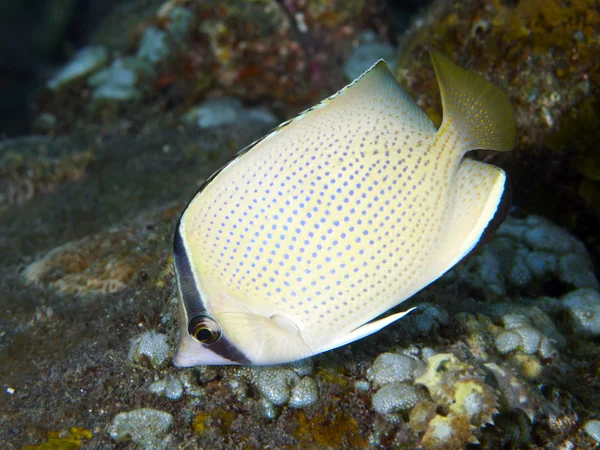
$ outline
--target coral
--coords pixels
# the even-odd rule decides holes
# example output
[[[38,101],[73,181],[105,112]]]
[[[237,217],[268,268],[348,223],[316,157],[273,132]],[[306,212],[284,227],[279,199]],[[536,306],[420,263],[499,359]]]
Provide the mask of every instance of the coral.
[[[433,400],[446,407],[457,416],[466,417],[468,423],[478,427],[493,422],[492,417],[497,411],[498,402],[492,390],[476,372],[474,367],[460,360],[451,353],[441,353],[428,357],[427,362],[427,367],[424,374],[415,379],[415,383],[423,385],[427,388]]]
[[[351,53],[344,65],[344,73],[348,81],[354,80],[367,70],[380,58],[385,60],[393,73],[395,67],[395,62],[393,58],[395,51],[394,47],[387,43],[377,42],[371,32],[361,36],[363,42]]]
[[[159,368],[165,365],[171,354],[171,350],[165,335],[157,333],[153,331],[149,331],[141,334],[132,340],[128,354],[128,358],[132,361],[139,364],[148,363],[155,368]]]
[[[438,407],[437,403],[430,401],[425,400],[418,403],[410,410],[409,417],[409,424],[412,429],[420,434],[426,430],[429,423],[436,415],[436,411]]]
[[[498,335],[495,342],[496,347],[500,353],[504,354],[512,352],[518,350],[522,345],[522,340],[521,336],[517,333],[512,331],[507,331]]]
[[[424,366],[420,360],[403,354],[389,353],[383,353],[377,357],[371,368],[367,369],[367,379],[372,382],[374,387],[380,387],[389,383],[396,382],[403,382],[412,380],[415,376]]]
[[[312,360],[306,359],[295,363],[276,366],[236,368],[233,374],[235,378],[229,380],[228,385],[237,397],[245,398],[247,390],[246,383],[260,394],[258,401],[259,409],[265,418],[276,419],[280,412],[280,408],[286,406],[290,408],[299,409],[309,407],[315,404],[319,398],[319,389],[316,381],[311,377],[313,370]]]
[[[177,377],[171,376],[167,376],[167,378],[153,382],[148,388],[149,392],[159,395],[163,395],[170,400],[175,401],[179,400],[182,398],[184,391],[183,386],[181,382]]]
[[[600,293],[594,289],[579,289],[564,296],[561,300],[562,304],[569,314],[574,332],[579,335],[589,337],[596,337],[600,335]]]
[[[446,417],[438,415],[436,415],[429,423],[422,440],[421,444],[424,450],[441,450],[458,448],[462,448],[469,443],[477,443],[477,440],[473,438],[468,420],[465,416],[460,416],[450,415]]]
[[[263,397],[275,406],[281,406],[287,404],[290,398],[292,388],[299,383],[300,377],[292,371],[287,369],[282,369],[278,370],[262,370],[256,371],[256,376],[255,380],[257,388]]]
[[[144,33],[140,42],[136,56],[140,59],[155,65],[166,59],[171,53],[168,40],[169,40],[167,32],[161,30],[155,27],[151,26],[144,30]]]
[[[553,353],[549,339],[544,335],[539,330],[532,326],[531,322],[527,316],[515,313],[511,313],[503,316],[504,328],[506,330],[497,335],[495,341],[496,347],[500,353],[505,354],[517,351],[530,355],[536,354],[542,350],[542,343],[544,347],[544,354]]]
[[[186,396],[195,398],[197,399],[205,396],[205,392],[203,388],[199,386],[199,381],[206,381],[202,377],[198,377],[194,375],[192,371],[185,371],[179,374],[179,380],[183,386],[184,390]]]
[[[409,384],[400,382],[392,382],[387,384],[377,391],[372,400],[373,409],[379,413],[385,415],[401,412],[405,412],[409,411],[421,400],[425,399],[423,395],[413,386]]]
[[[150,408],[144,408],[132,411],[120,413],[115,416],[110,426],[108,431],[112,439],[118,443],[130,439],[135,443],[145,448],[161,449],[166,448],[169,441],[169,437],[162,437],[173,424],[173,416],[166,412]]]
[[[452,353],[432,353],[424,349],[419,353],[426,361],[426,368],[413,352],[407,352],[413,356],[402,362],[407,368],[405,381],[387,381],[393,379],[398,374],[392,371],[392,378],[380,368],[392,360],[390,354],[381,355],[368,373],[375,380],[372,374],[387,374],[379,379],[383,385],[373,396],[372,401],[373,409],[384,416],[391,423],[399,423],[399,414],[408,414],[408,425],[412,431],[421,435],[421,445],[425,448],[458,448],[469,443],[476,443],[483,427],[493,423],[493,416],[498,413],[500,403],[497,393],[484,380],[481,366],[475,366],[460,359]],[[377,364],[379,370],[373,370]],[[415,370],[419,375],[415,377]],[[427,390],[429,397],[423,388]]]
[[[475,426],[484,426],[492,422],[492,415],[498,412],[496,409],[497,403],[496,397],[492,391],[487,385],[483,383],[481,378],[473,376],[468,376],[461,379],[454,384],[454,402],[449,405],[449,410],[458,416],[466,416],[471,424]]]
[[[110,66],[97,72],[88,79],[88,84],[93,88],[92,97],[93,102],[92,107],[97,110],[100,106],[141,99],[147,87],[147,82],[154,78],[155,74],[154,70],[148,62],[140,59],[130,58],[116,58]]]
[[[482,296],[488,298],[505,298],[508,291],[526,292],[528,296],[535,295],[545,295],[556,296],[564,293],[564,289],[589,287],[597,289],[599,285],[594,273],[592,261],[584,246],[573,236],[564,229],[539,216],[529,216],[523,219],[510,217],[499,227],[493,240],[464,264],[456,268],[453,272],[454,277]],[[564,286],[562,291],[556,292],[556,286]]]
[[[41,258],[28,265],[22,273],[27,283],[45,285],[61,293],[82,295],[114,293],[124,289],[134,281],[140,272],[156,263],[167,248],[156,250],[157,237],[153,230],[154,226],[161,223],[168,223],[178,208],[167,207],[167,208],[141,216],[134,221],[133,225],[92,235],[78,241],[67,243],[52,250]]]
[[[317,384],[315,380],[309,377],[304,377],[292,388],[288,402],[288,406],[291,408],[303,408],[314,405],[317,401],[319,397],[319,393]]]
[[[79,449],[84,445],[84,441],[88,440],[92,437],[92,433],[85,429],[77,427],[72,427],[67,433],[53,432],[49,432],[47,438],[46,442],[36,445],[27,445],[21,450],[75,450]]]

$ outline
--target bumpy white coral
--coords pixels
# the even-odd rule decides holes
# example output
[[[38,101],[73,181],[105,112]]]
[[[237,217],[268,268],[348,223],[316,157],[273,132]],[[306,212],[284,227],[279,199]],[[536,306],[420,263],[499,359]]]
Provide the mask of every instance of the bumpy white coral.
[[[379,413],[384,415],[389,414],[408,411],[414,407],[418,401],[425,399],[417,390],[414,386],[406,383],[398,382],[394,382],[384,385],[373,397],[372,404],[374,409]]]
[[[498,230],[494,239],[464,265],[456,270],[458,277],[483,293],[486,297],[505,296],[508,288],[525,290],[533,283],[554,278],[566,285],[575,288],[582,288],[586,287],[598,289],[598,281],[595,277],[591,260],[583,244],[565,230],[547,220],[537,216],[530,216],[525,219],[508,218]]]
[[[600,293],[594,289],[580,289],[567,294],[562,299],[562,305],[568,311],[575,334],[586,336],[596,337],[600,335]]]
[[[319,389],[316,381],[311,376],[313,369],[312,360],[308,359],[289,364],[269,367],[254,367],[250,366],[237,368],[234,371],[236,377],[229,381],[229,385],[234,393],[239,397],[244,395],[247,390],[246,384],[250,385],[260,393],[259,404],[259,409],[265,418],[276,419],[282,407],[303,408],[314,405],[319,397]],[[240,391],[242,384],[244,388]]]
[[[379,387],[392,382],[403,382],[412,380],[414,377],[424,366],[423,362],[415,358],[403,354],[393,353],[382,353],[375,361],[372,367],[367,370],[367,379],[372,382],[374,387]]]
[[[514,313],[510,313],[503,316],[502,320],[505,330],[496,336],[495,343],[497,350],[503,354],[508,354],[514,352],[520,352],[529,355],[537,354],[543,358],[548,359],[552,358],[557,352],[556,348],[548,337],[534,326],[529,317],[522,314]]]

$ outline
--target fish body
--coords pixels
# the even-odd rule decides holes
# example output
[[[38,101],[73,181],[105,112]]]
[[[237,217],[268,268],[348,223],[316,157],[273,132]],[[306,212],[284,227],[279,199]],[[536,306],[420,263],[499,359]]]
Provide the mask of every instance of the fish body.
[[[382,60],[355,81],[246,148],[204,184],[182,214],[174,237],[174,257],[180,297],[180,340],[174,363],[179,366],[210,364],[276,364],[305,358],[343,345],[373,333],[405,315],[408,311],[372,321],[440,277],[473,249],[498,210],[506,185],[505,173],[497,167],[463,157],[471,149],[510,150],[514,143],[514,120],[511,105],[500,90],[476,74],[459,68],[439,53],[431,53],[441,90],[444,119],[438,130],[399,84]]]

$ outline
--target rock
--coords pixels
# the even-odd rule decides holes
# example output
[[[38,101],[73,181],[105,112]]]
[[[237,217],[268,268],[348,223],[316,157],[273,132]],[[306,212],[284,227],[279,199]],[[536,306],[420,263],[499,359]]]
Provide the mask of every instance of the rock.
[[[116,415],[111,424],[108,431],[112,439],[118,443],[122,442],[128,438],[141,447],[147,449],[165,449],[167,442],[164,437],[164,433],[172,426],[173,420],[172,415],[166,412],[148,408],[144,408],[132,411],[120,413]]]
[[[209,99],[189,111],[183,116],[183,121],[187,123],[195,123],[199,127],[204,129],[234,124],[242,120],[253,120],[270,124],[276,124],[277,118],[265,108],[256,108],[248,109],[244,108],[240,100],[234,97],[222,97],[214,99]]]
[[[171,350],[165,335],[151,331],[141,334],[132,340],[128,356],[130,360],[136,363],[142,364],[147,361],[155,368],[160,368],[166,364],[171,354]]]
[[[596,337],[600,335],[600,293],[595,289],[584,288],[572,292],[562,297],[562,303],[569,313],[574,332],[579,336]]]
[[[137,57],[154,65],[155,65],[163,61],[170,55],[171,51],[168,41],[167,33],[166,32],[155,27],[151,26],[145,30],[137,52]]]
[[[449,319],[448,313],[444,310],[434,305],[424,305],[424,308],[420,308],[412,314],[408,316],[408,319],[413,321],[415,327],[411,329],[421,335],[427,335],[439,329],[440,326],[448,323]]]
[[[555,274],[558,270],[558,259],[556,255],[552,253],[544,251],[539,251],[535,250],[528,254],[525,259],[527,265],[533,276],[539,279],[544,279],[549,274]]]
[[[527,230],[523,237],[525,243],[532,248],[539,251],[551,251],[559,254],[566,253],[572,250],[570,235],[563,229],[545,220],[538,220],[534,215],[535,219],[531,218],[526,222],[534,227]]]
[[[57,73],[47,83],[47,87],[54,90],[59,89],[73,81],[80,79],[89,75],[105,65],[108,59],[108,54],[105,48],[101,46],[92,46],[80,49],[71,60]]]
[[[182,6],[174,6],[168,13],[168,21],[167,28],[175,40],[179,42],[183,42],[187,41],[193,31],[194,19],[193,13],[188,9]]]
[[[599,283],[595,275],[590,261],[587,255],[583,255],[575,253],[570,253],[560,257],[558,273],[560,281],[576,288],[586,288],[584,287],[599,289]]]
[[[113,61],[111,66],[96,73],[89,78],[88,82],[94,89],[92,96],[93,100],[97,103],[101,101],[114,102],[120,102],[140,99],[144,90],[144,84],[147,80],[152,78],[154,74],[152,67],[145,62],[134,58],[120,58]]]

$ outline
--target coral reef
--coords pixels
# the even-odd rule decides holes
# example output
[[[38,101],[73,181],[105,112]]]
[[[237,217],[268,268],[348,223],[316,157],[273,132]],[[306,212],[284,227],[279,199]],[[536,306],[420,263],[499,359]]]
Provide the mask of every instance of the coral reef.
[[[106,120],[115,115],[128,116],[134,120],[151,120],[156,111],[173,111],[180,115],[211,91],[217,96],[226,94],[251,102],[262,102],[276,107],[286,118],[343,84],[341,65],[364,29],[375,29],[381,48],[376,52],[391,55],[391,47],[387,43],[391,22],[384,5],[374,0],[355,0],[341,4],[329,1],[296,2],[230,0],[226,2],[211,0],[203,2],[149,2],[143,5],[129,2],[114,11],[97,34],[93,46],[77,54],[49,83],[50,89],[41,96],[38,102],[39,116],[38,123],[53,130],[65,130],[82,123],[92,123],[99,118]],[[130,106],[142,100],[154,103],[141,111]],[[93,101],[88,105],[82,105],[82,98],[86,103],[90,96]],[[125,37],[120,43],[115,38],[115,34]],[[109,68],[100,69],[109,60]],[[331,54],[341,55],[332,59]]]

